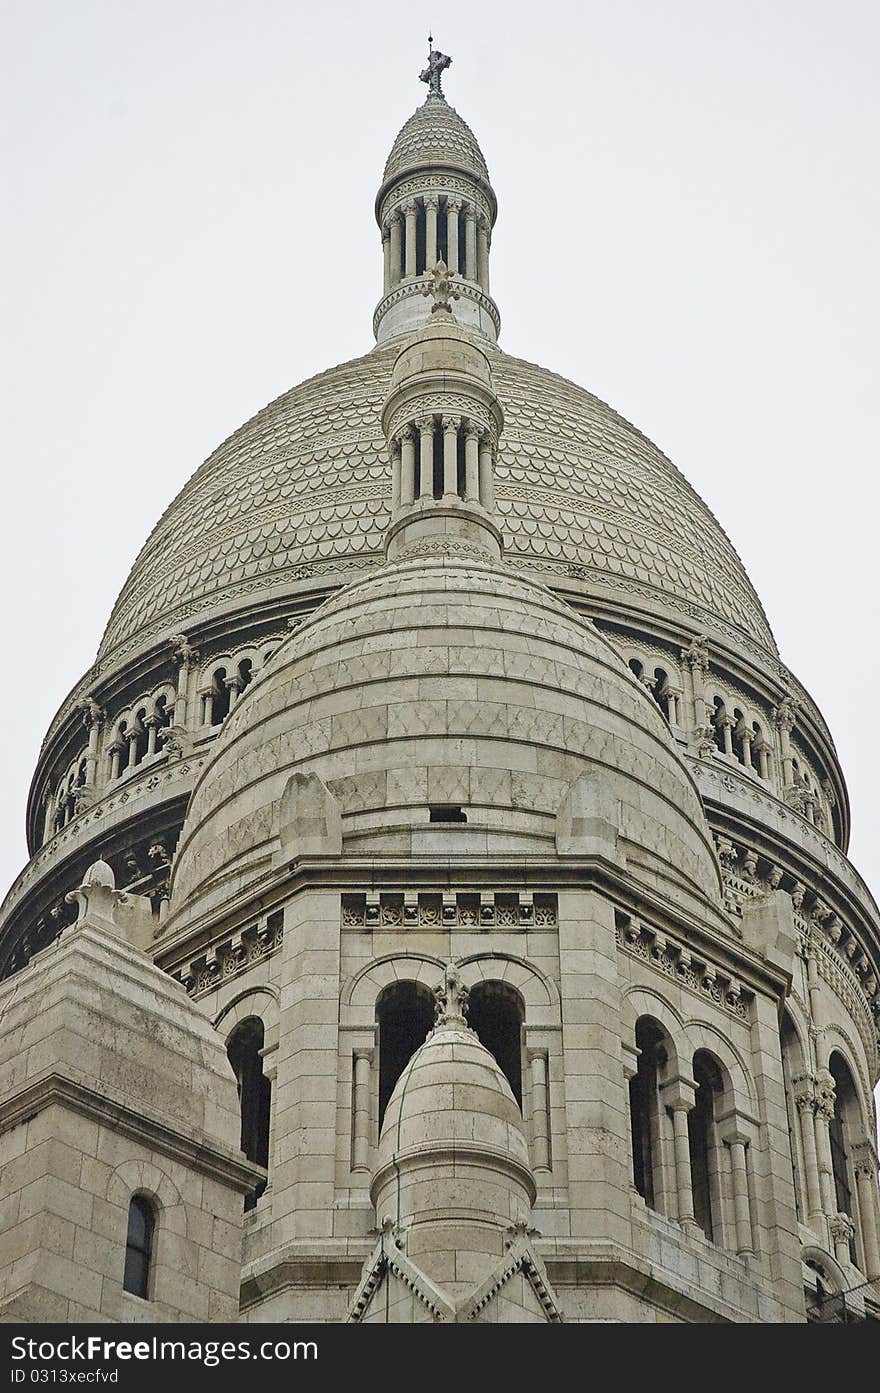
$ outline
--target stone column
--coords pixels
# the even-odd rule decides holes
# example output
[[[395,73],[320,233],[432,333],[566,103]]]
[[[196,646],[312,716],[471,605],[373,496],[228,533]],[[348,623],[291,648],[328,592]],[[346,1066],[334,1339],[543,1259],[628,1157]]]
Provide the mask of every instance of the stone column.
[[[201,724],[208,726],[212,724],[213,716],[213,706],[214,694],[213,685],[201,690],[199,694],[201,701]]]
[[[371,1058],[371,1051],[358,1048],[353,1054],[352,1141],[352,1170],[370,1170],[369,1130]]]
[[[487,220],[481,215],[477,223],[477,279],[482,289],[487,293],[489,292],[489,226]]]
[[[851,1263],[850,1243],[855,1231],[855,1226],[851,1217],[843,1212],[836,1212],[830,1218],[829,1227],[836,1261],[845,1268]]]
[[[140,732],[135,727],[126,732],[125,737],[129,745],[129,753],[128,768],[135,768],[138,762],[137,755],[137,741]]]
[[[157,735],[159,723],[158,719],[154,714],[146,719],[145,724],[148,734],[147,757],[155,755],[157,744]]]
[[[398,284],[401,278],[401,214],[399,209],[395,209],[390,216],[390,236],[391,286]]]
[[[119,768],[120,758],[123,747],[122,742],[118,739],[109,747],[110,759],[110,781],[112,782],[119,777]]]
[[[478,281],[477,266],[476,225],[476,211],[472,204],[465,207],[465,265],[462,271],[466,277],[473,281]]]
[[[668,715],[670,724],[676,727],[680,725],[681,715],[681,701],[682,693],[680,689],[667,684]]]
[[[877,1156],[870,1142],[866,1141],[853,1149],[853,1162],[858,1200],[865,1273],[867,1280],[880,1279],[880,1240],[878,1236],[878,1221]]]
[[[635,1181],[635,1171],[633,1149],[633,1121],[631,1107],[630,1085],[632,1080],[638,1073],[638,1059],[641,1052],[634,1043],[622,1042],[623,1073],[625,1084],[626,1117],[625,1132],[629,1169],[630,1188],[634,1196],[639,1196]]]
[[[752,733],[744,720],[738,728],[738,734],[741,746],[743,763],[748,768],[752,768],[751,751]]]
[[[407,278],[416,275],[416,226],[417,206],[415,201],[409,201],[403,208],[405,219],[405,269],[404,273]]]
[[[105,716],[103,711],[93,699],[88,699],[83,705],[83,720],[88,732],[88,745],[86,755],[86,785],[93,789],[97,782],[97,775],[100,733],[103,726]]]
[[[412,425],[407,425],[401,433],[400,446],[400,501],[402,506],[409,506],[413,502],[415,494],[415,444],[414,431]]]
[[[726,714],[719,719],[718,724],[722,730],[723,750],[726,755],[733,755],[732,734],[732,719]]]
[[[391,504],[392,514],[396,513],[401,506],[404,494],[404,487],[401,462],[402,454],[402,445],[400,437],[393,437],[389,444],[389,455],[391,466],[392,499]],[[408,502],[412,503],[412,473],[410,479],[410,495]]]
[[[824,1213],[831,1218],[837,1211],[829,1127],[834,1114],[835,1098],[835,1086],[833,1077],[828,1071],[819,1070],[816,1077],[816,1099],[815,1108],[816,1148],[820,1188]]]
[[[758,771],[761,778],[766,781],[769,780],[770,775],[769,758],[769,753],[770,747],[767,741],[762,737],[755,743],[755,748],[758,756],[759,766]]]
[[[571,1213],[571,1237],[575,1240],[586,1238],[598,1245],[608,1243],[631,1244],[631,1196],[626,1139],[627,1113],[624,1076],[620,1066],[621,1000],[613,904],[594,890],[561,890],[559,896],[559,955],[561,996],[566,1005],[561,1032],[565,1082],[565,1122],[568,1146],[568,1189]]]
[[[426,270],[432,271],[438,260],[437,239],[439,200],[438,195],[429,195],[424,198],[424,202],[426,225]]]
[[[190,674],[197,664],[198,652],[189,642],[185,635],[179,635],[174,641],[174,656],[179,665],[177,676],[177,693],[173,715],[173,722],[175,726],[186,729],[188,722]]]
[[[673,1129],[673,1143],[678,1221],[687,1232],[699,1232],[694,1213],[692,1178],[687,1115],[695,1103],[695,1087],[687,1080],[679,1077],[665,1084],[661,1090],[661,1097],[664,1105],[671,1114]]]
[[[457,476],[457,458],[458,418],[444,415],[442,419],[443,437],[443,494],[445,498],[458,496]]]
[[[459,240],[459,213],[461,206],[461,201],[453,198],[447,198],[446,208],[447,222],[447,261],[448,269],[451,274],[458,274],[459,268],[458,248]]]
[[[723,1138],[730,1151],[736,1250],[739,1256],[752,1256],[754,1251],[750,1209],[746,1150],[748,1145],[748,1138],[734,1131]]]
[[[796,711],[796,704],[791,698],[785,697],[774,710],[773,718],[779,734],[781,764],[782,768],[782,789],[789,787],[793,782],[793,769],[792,765],[793,755],[791,744],[791,733],[795,725]]]
[[[469,501],[479,502],[480,493],[479,470],[479,451],[480,429],[475,423],[469,423],[465,429],[465,498]]]
[[[816,1148],[815,1103],[815,1091],[813,1075],[801,1075],[793,1080],[794,1101],[797,1109],[804,1161],[804,1180],[808,1222],[819,1231],[823,1213]]]
[[[383,224],[382,231],[383,271],[383,291],[387,294],[392,284],[392,263],[391,230],[387,221]]]
[[[532,1159],[533,1170],[550,1170],[548,1087],[548,1057],[546,1049],[534,1048],[528,1051],[531,1074],[532,1127],[533,1154]]]
[[[479,491],[480,501],[484,509],[488,512],[494,512],[493,449],[491,438],[488,432],[484,432],[480,438],[479,445]]]
[[[50,839],[54,832],[54,804],[51,787],[47,785],[44,796],[44,806],[43,845]]]
[[[274,1240],[279,1244],[333,1237],[338,1215],[333,1206],[336,1198],[337,1117],[340,966],[340,901],[338,891],[305,888],[285,906],[283,945],[277,966],[280,1006],[274,1146],[273,1209]]]
[[[240,676],[235,675],[225,679],[225,684],[230,695],[230,701],[229,710],[231,711],[236,704],[240,696],[243,689]]]
[[[421,418],[417,423],[420,439],[419,480],[418,496],[422,499],[430,499],[433,495],[433,461],[434,423],[433,416]]]

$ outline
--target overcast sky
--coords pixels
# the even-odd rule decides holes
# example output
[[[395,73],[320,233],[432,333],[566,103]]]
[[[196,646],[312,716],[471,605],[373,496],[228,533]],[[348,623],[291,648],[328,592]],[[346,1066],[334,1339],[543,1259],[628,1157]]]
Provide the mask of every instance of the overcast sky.
[[[503,314],[502,346],[581,382],[631,419],[675,461],[726,526],[765,605],[783,657],[815,696],[836,738],[853,804],[852,859],[876,891],[880,886],[877,594],[877,331],[880,297],[877,253],[880,7],[869,0],[616,0],[612,3],[463,3],[300,4],[291,0],[4,0],[2,8],[3,372],[3,681],[0,687],[3,767],[0,894],[25,862],[23,820],[28,784],[48,721],[93,657],[111,607],[139,547],[174,494],[214,446],[265,403],[301,379],[368,349],[382,266],[372,203],[393,136],[426,93],[417,79],[429,32],[454,61],[444,88],[480,138],[501,207],[493,244],[493,291]]]

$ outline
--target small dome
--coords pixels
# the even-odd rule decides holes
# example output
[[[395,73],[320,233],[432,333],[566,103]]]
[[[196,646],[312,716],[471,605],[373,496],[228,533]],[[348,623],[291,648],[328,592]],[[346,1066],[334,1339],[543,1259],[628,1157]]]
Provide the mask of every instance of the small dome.
[[[460,1156],[468,1155],[472,1159],[484,1154],[506,1159],[522,1169],[524,1187],[529,1184],[530,1170],[522,1116],[507,1080],[491,1053],[465,1024],[447,1021],[435,1028],[411,1058],[398,1079],[387,1106],[379,1140],[376,1171],[380,1177],[384,1168],[403,1162],[409,1157],[455,1149]]]
[[[487,166],[475,136],[467,124],[442,96],[431,94],[403,126],[394,143],[384,170],[383,183],[414,170],[433,165],[461,169],[488,183],[489,177]]]

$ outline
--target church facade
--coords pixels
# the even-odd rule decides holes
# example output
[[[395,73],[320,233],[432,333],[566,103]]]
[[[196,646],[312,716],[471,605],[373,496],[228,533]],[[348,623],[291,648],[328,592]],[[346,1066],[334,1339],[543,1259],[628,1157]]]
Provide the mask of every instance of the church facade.
[[[569,381],[502,352],[489,271],[497,201],[477,139],[441,91],[448,58],[433,50],[423,74],[429,95],[395,138],[375,203],[384,275],[370,352],[293,388],[237,431],[194,473],[147,540],[112,611],[96,661],[59,709],[43,743],[26,814],[30,857],[0,909],[0,1317],[3,1321],[650,1322],[857,1320],[880,1315],[880,1211],[873,1088],[880,1075],[880,914],[847,854],[850,808],[832,737],[812,698],[781,660],[759,599],[721,526],[663,453],[609,407]]]

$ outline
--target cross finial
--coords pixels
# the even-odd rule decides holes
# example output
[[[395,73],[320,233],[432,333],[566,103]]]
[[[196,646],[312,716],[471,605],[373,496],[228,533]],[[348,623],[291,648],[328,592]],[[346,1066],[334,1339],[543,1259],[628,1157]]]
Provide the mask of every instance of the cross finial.
[[[428,274],[431,278],[430,282],[424,287],[422,292],[424,296],[432,295],[434,302],[432,306],[432,313],[439,311],[451,312],[451,300],[460,298],[460,293],[452,285],[446,263],[441,258]]]
[[[441,73],[451,65],[452,59],[448,56],[433,48],[433,36],[428,36],[429,49],[428,64],[420,74],[420,80],[428,84],[430,94],[443,97],[441,86]]]
[[[449,1024],[466,1025],[466,1017],[468,1006],[469,989],[463,984],[458,968],[451,962],[445,966],[443,980],[434,988],[436,1020],[434,1028]]]

